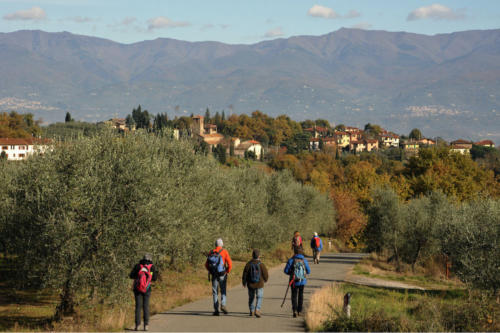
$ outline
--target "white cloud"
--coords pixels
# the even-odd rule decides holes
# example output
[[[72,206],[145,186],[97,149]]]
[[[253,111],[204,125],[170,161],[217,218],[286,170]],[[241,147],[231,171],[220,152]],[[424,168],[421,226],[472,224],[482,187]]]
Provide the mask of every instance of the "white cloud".
[[[333,9],[319,5],[315,5],[308,10],[308,15],[315,17],[331,19],[339,18],[340,17],[338,13],[336,13]]]
[[[279,37],[284,35],[284,33],[281,27],[277,27],[277,28],[272,29],[266,32],[263,37],[266,38],[274,38]]]
[[[148,30],[150,31],[156,29],[168,28],[183,27],[190,26],[190,22],[175,21],[163,16],[157,16],[159,17],[152,18],[147,21],[148,25]]]
[[[3,17],[6,20],[43,20],[47,17],[46,13],[42,8],[38,7],[33,7],[30,9],[24,10],[20,10],[13,13],[7,14]]]
[[[440,4],[436,3],[429,6],[421,7],[414,10],[408,14],[407,21],[412,21],[421,19],[425,19],[444,20],[442,19],[450,20],[454,20],[461,19],[465,18],[464,10],[455,10]]]
[[[368,30],[369,29],[373,27],[373,25],[367,22],[362,22],[351,26],[351,28],[356,29]]]
[[[344,14],[344,18],[356,18],[361,16],[361,13],[355,10],[350,10],[345,16]]]

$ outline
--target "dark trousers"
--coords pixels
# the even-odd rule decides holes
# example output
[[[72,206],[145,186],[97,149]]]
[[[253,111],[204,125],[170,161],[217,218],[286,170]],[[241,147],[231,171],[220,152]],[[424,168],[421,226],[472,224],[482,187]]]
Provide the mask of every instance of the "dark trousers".
[[[292,286],[291,301],[292,299],[292,308],[294,312],[302,312],[303,302],[303,297],[304,285],[300,286]]]
[[[143,310],[144,324],[147,325],[149,324],[149,303],[151,292],[151,290],[148,290],[145,294],[135,291],[134,290],[135,300],[135,323],[138,327],[141,323],[141,310]]]

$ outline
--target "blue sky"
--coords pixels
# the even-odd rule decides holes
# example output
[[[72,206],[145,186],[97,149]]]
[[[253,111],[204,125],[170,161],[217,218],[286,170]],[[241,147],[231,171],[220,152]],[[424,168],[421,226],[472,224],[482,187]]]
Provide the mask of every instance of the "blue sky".
[[[78,34],[97,36],[124,43],[130,43],[162,37],[193,41],[213,40],[228,43],[253,43],[264,40],[299,35],[322,35],[346,27],[394,31],[404,31],[427,34],[433,34],[476,29],[500,29],[500,0],[452,1],[398,0],[354,0],[348,1],[320,0],[251,0],[247,1],[227,0],[81,0],[0,0],[0,32],[8,32],[25,29],[38,29],[52,32],[67,31]]]

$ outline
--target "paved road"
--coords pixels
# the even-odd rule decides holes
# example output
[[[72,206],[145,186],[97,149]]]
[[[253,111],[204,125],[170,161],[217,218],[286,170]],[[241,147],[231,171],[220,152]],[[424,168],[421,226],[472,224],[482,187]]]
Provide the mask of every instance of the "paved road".
[[[281,266],[270,271],[270,278],[264,289],[264,298],[261,318],[249,317],[247,289],[240,286],[228,290],[227,308],[230,314],[217,317],[212,316],[213,307],[211,297],[202,299],[154,316],[150,320],[150,331],[167,331],[214,332],[237,331],[245,332],[252,331],[304,331],[304,318],[292,318],[292,312],[290,298],[282,308],[280,306],[287,286],[288,278],[283,272],[284,265]],[[343,281],[345,277],[354,264],[362,258],[363,254],[323,254],[319,265],[312,264],[312,259],[308,258],[311,269],[311,274],[308,278],[308,283],[304,291],[305,304],[306,308],[310,295],[326,284],[337,281]],[[230,276],[234,279],[241,277]]]

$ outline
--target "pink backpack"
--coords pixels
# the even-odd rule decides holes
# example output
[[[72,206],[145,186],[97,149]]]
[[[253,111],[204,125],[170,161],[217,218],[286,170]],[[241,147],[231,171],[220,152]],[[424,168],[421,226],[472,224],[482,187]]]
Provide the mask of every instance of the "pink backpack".
[[[141,263],[137,278],[134,282],[134,290],[139,292],[142,293],[146,293],[149,289],[151,285],[152,278],[152,274],[151,270],[152,264],[146,265],[142,265]]]

